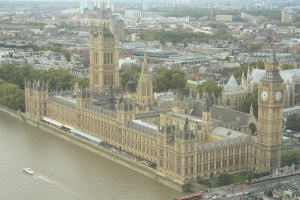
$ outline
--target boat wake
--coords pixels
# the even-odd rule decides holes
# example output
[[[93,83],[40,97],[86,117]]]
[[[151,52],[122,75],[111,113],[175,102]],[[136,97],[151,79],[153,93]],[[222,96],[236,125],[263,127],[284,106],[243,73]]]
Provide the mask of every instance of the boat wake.
[[[53,180],[52,181],[49,177],[39,174],[38,173],[35,177],[48,183],[52,184],[59,185],[58,183]]]
[[[68,194],[73,194],[73,191],[67,187],[59,183],[44,175],[38,174],[37,174],[33,177],[47,183],[53,185],[58,188],[59,188],[64,191],[70,193]]]

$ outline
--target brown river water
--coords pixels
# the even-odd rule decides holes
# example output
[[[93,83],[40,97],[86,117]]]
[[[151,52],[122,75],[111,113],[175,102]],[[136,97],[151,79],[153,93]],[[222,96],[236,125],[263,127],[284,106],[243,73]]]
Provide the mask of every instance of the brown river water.
[[[170,200],[174,196],[176,197],[184,195],[180,193],[154,181],[127,168],[119,165],[87,150],[70,143],[50,134],[11,117],[0,111],[0,200],[105,200]],[[23,173],[22,168],[31,167],[36,172],[33,176]]]

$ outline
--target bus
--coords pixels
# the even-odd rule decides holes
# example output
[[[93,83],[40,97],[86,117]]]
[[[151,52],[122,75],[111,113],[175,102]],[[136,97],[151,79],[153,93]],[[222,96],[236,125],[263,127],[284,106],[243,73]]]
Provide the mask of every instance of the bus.
[[[177,199],[174,200],[198,200],[203,198],[202,195],[202,193],[198,193],[196,194],[189,195],[187,196],[181,197]]]

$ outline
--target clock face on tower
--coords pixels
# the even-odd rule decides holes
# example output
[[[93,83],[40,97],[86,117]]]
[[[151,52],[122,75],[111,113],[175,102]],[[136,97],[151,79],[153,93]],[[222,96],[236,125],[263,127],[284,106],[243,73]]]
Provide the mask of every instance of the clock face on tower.
[[[267,91],[263,90],[261,93],[261,97],[263,101],[267,101],[268,100],[268,96],[269,96]]]
[[[277,91],[275,94],[275,100],[277,101],[281,101],[282,97],[282,92],[281,91]]]

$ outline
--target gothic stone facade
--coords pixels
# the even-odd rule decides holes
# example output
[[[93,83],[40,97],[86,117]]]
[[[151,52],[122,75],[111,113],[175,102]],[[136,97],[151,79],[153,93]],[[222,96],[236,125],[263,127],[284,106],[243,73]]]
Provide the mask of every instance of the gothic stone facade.
[[[95,73],[103,78],[105,74],[101,72],[106,66],[101,64],[97,70],[91,73],[91,89],[80,89],[76,83],[73,91],[57,92],[48,92],[47,85],[37,81],[33,82],[25,81],[25,93],[26,115],[36,120],[41,120],[44,116],[78,129],[103,140],[107,143],[156,164],[157,173],[180,184],[184,184],[198,180],[213,177],[223,173],[232,173],[243,171],[268,172],[280,166],[280,148],[282,141],[282,130],[283,100],[279,93],[282,92],[283,83],[278,72],[278,66],[275,62],[267,67],[266,79],[265,77],[259,86],[259,114],[257,136],[224,127],[220,124],[213,122],[211,115],[211,103],[206,99],[202,117],[183,113],[183,109],[172,109],[166,110],[153,105],[153,91],[147,62],[145,57],[140,84],[147,85],[147,89],[138,84],[136,95],[132,94],[126,97],[115,98],[112,92],[113,88],[117,88],[119,84],[117,74],[114,70],[107,72],[109,83],[95,81],[100,79],[92,79]],[[95,67],[97,58],[91,50],[91,60],[95,59],[95,63],[91,62],[91,68]],[[185,107],[178,99],[174,106]],[[108,85],[110,89],[110,95],[105,95]],[[109,57],[111,61],[111,52],[107,52]],[[102,94],[96,93],[102,91]]]

